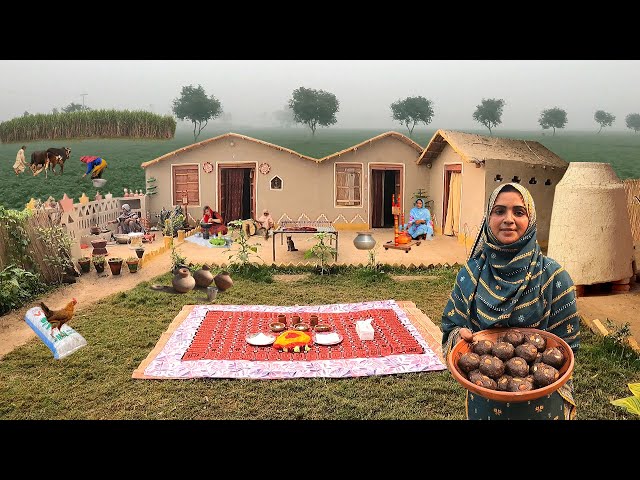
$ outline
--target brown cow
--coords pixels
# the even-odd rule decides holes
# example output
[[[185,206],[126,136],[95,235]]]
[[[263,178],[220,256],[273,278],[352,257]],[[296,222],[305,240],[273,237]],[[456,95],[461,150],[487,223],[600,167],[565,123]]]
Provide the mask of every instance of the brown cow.
[[[63,175],[64,165],[65,160],[70,159],[71,149],[67,147],[61,148],[50,148],[46,150],[47,155],[48,163],[50,170],[56,175],[55,166],[58,165],[60,166],[60,174]]]

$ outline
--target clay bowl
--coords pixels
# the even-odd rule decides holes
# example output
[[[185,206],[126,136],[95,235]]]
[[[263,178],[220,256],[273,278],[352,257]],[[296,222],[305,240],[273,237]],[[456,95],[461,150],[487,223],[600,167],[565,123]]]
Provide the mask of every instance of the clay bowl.
[[[518,330],[526,334],[531,333],[538,333],[546,339],[546,348],[557,348],[564,354],[565,362],[559,370],[559,378],[550,385],[528,391],[518,392],[508,392],[488,389],[475,384],[469,381],[457,365],[458,361],[463,354],[471,351],[472,344],[462,340],[456,344],[450,352],[448,357],[449,369],[452,375],[464,388],[485,398],[503,402],[521,402],[536,399],[555,392],[569,380],[574,368],[574,354],[568,344],[561,338],[551,333],[533,328],[518,328]],[[480,331],[473,334],[473,341],[485,339],[495,342],[507,332],[510,328],[495,328]]]
[[[122,244],[128,244],[130,239],[129,235],[125,234],[113,234],[114,238],[115,238],[117,243]]]
[[[314,327],[314,331],[319,332],[328,332],[332,330],[332,326],[327,324],[318,324]]]
[[[286,325],[284,323],[280,322],[275,322],[270,324],[270,330],[273,332],[281,332],[285,330],[286,329]]]
[[[305,323],[298,323],[294,325],[292,329],[294,330],[301,331],[309,331],[311,327],[310,326],[309,324]]]

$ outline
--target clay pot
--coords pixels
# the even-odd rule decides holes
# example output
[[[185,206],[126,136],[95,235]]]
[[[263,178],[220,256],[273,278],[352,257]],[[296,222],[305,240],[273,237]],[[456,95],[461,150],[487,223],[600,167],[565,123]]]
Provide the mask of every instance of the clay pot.
[[[233,281],[229,273],[224,270],[214,277],[214,281],[219,290],[219,291],[223,291],[227,290],[233,286]]]
[[[90,233],[96,235],[100,233],[101,233],[100,228],[97,226],[94,226],[90,227]]]
[[[376,241],[373,237],[371,233],[367,232],[359,232],[353,241],[355,247],[360,250],[370,250],[375,247]]]
[[[80,267],[82,273],[89,273],[90,271],[91,263],[91,259],[87,258],[86,259],[82,259],[78,260],[78,263]]]
[[[108,262],[112,275],[120,275],[123,261],[122,259],[109,259]]]
[[[189,268],[180,268],[172,280],[172,283],[174,290],[180,293],[186,293],[190,291],[195,287],[196,283],[195,279],[191,274]]]
[[[210,271],[210,267],[205,263],[202,268],[196,271],[193,276],[198,287],[208,287],[213,282],[214,278],[213,274]]]
[[[138,258],[140,259],[143,257],[145,249],[141,247],[139,247],[135,249],[135,252]]]

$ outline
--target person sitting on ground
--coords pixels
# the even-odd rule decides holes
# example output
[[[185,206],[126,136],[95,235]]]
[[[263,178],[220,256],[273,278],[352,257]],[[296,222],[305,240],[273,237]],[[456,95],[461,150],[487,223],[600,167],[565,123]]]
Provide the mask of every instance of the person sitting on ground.
[[[496,188],[491,194],[479,232],[466,264],[458,272],[453,289],[441,318],[443,356],[447,359],[451,350],[460,340],[473,341],[473,332],[493,328],[534,328],[552,333],[563,339],[574,352],[580,345],[580,317],[577,310],[575,286],[568,272],[559,263],[543,254],[537,242],[537,229],[535,205],[529,191],[518,183],[506,183]],[[513,418],[523,414],[526,418],[530,411],[544,411],[547,418],[574,419],[576,414],[576,406],[572,393],[572,381],[570,378],[560,389],[548,396],[526,402],[507,404],[467,394],[467,411],[470,419],[495,418],[494,409],[500,409],[506,418]]]
[[[212,210],[210,206],[206,205],[203,210],[203,216],[200,223],[213,224],[209,229],[209,235],[217,235],[219,232],[221,235],[225,235],[228,233],[228,229],[224,223],[222,216],[217,212]]]
[[[87,164],[87,169],[81,178],[83,178],[90,174],[92,179],[98,178],[102,178],[103,171],[107,166],[107,162],[102,157],[92,156],[81,156],[79,160]]]
[[[428,208],[424,207],[424,203],[423,199],[419,198],[415,202],[413,207],[410,211],[408,223],[405,226],[405,230],[411,235],[412,239],[416,240],[420,238],[427,240],[433,240],[433,225],[431,219],[431,215]]]
[[[262,235],[266,241],[269,237],[269,233],[273,228],[275,224],[274,220],[267,208],[263,209],[262,214],[257,220],[259,227],[256,234]]]
[[[17,176],[25,171],[26,162],[25,155],[26,146],[23,145],[19,150],[16,157],[16,160],[13,166],[14,171]]]
[[[118,224],[117,232],[122,234],[126,234],[136,232],[144,232],[137,213],[132,211],[130,205],[126,203],[122,205],[122,211],[120,215],[114,220],[107,222],[110,223]]]

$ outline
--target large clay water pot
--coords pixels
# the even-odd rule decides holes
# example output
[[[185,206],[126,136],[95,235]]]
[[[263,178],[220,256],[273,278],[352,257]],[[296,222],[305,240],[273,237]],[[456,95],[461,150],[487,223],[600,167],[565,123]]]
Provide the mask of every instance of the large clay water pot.
[[[404,232],[399,232],[398,237],[398,244],[407,244],[411,242],[412,238],[408,233],[403,231]]]
[[[210,268],[207,264],[204,264],[201,269],[197,270],[193,275],[197,286],[205,288],[209,286],[213,282],[214,278],[213,274],[211,273]]]
[[[196,283],[195,279],[191,274],[189,269],[184,267],[179,269],[172,279],[172,283],[174,290],[180,293],[186,293],[190,291],[195,287]]]
[[[359,232],[353,241],[355,247],[360,250],[370,250],[375,247],[376,241],[370,232]]]
[[[223,291],[227,290],[232,287],[233,281],[229,273],[230,272],[223,271],[214,277],[214,281],[219,290],[219,291]]]

